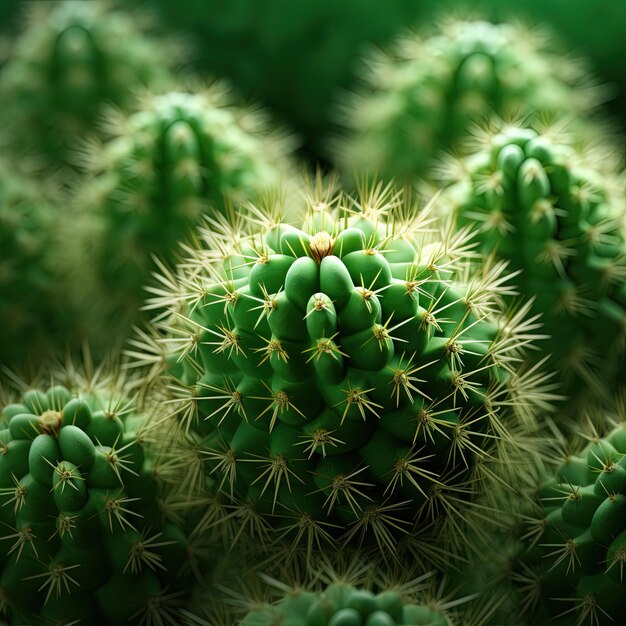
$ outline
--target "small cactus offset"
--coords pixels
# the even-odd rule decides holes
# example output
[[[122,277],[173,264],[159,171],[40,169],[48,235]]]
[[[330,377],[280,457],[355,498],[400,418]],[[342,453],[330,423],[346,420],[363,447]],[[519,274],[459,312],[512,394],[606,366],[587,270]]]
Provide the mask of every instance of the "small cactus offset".
[[[287,137],[271,129],[262,112],[233,106],[225,88],[215,85],[199,92],[171,92],[143,97],[138,111],[128,115],[119,112],[110,114],[108,128],[112,136],[103,146],[93,142],[86,154],[86,164],[94,175],[76,190],[76,212],[88,208],[90,216],[67,258],[75,268],[74,304],[87,321],[87,334],[96,346],[100,345],[102,323],[116,329],[116,336],[126,336],[144,299],[143,287],[150,282],[150,274],[156,267],[153,257],[170,264],[180,253],[180,245],[201,221],[202,216],[213,211],[228,213],[232,204],[250,200],[279,187],[282,179],[287,182],[292,173],[289,155],[291,143]],[[91,258],[89,267],[78,266],[76,259]]]
[[[55,167],[71,161],[69,149],[82,137],[91,132],[104,104],[111,103],[126,107],[133,99],[136,91],[147,87],[162,88],[171,80],[170,73],[179,55],[177,47],[166,40],[156,41],[144,32],[130,14],[115,9],[108,3],[95,0],[88,2],[71,1],[48,3],[30,3],[26,29],[15,43],[10,60],[3,69],[0,86],[3,102],[3,122],[10,137],[19,149],[26,148],[43,157],[46,163]]]
[[[606,626],[622,622],[626,606],[626,429],[623,412],[616,420],[605,414],[605,423],[612,429],[602,437],[595,432],[586,437],[588,443],[571,452],[572,446],[561,445],[562,462],[556,470],[544,470],[543,483],[536,496],[536,510],[528,516],[529,528],[523,539],[519,559],[511,576],[519,585],[520,600],[531,624],[545,624],[587,626]]]
[[[430,37],[406,36],[400,39],[391,53],[381,53],[371,58],[362,89],[342,106],[341,115],[346,137],[335,146],[338,159],[345,171],[365,172],[410,183],[423,176],[431,161],[441,150],[461,150],[471,124],[480,122],[494,113],[502,116],[521,115],[539,118],[562,114],[563,110],[583,115],[596,105],[600,95],[577,66],[552,48],[549,37],[515,25],[451,20]]]
[[[0,614],[11,623],[37,626],[74,624],[88,626],[140,624],[177,625],[178,609],[184,605],[191,581],[187,575],[190,547],[178,516],[168,520],[159,485],[153,475],[155,459],[147,444],[146,417],[138,412],[116,381],[101,374],[86,379],[69,369],[68,384],[24,391],[11,403],[3,405],[0,414]]]
[[[306,218],[300,228],[284,223],[273,211],[251,210],[234,226],[214,222],[201,234],[207,245],[178,267],[178,274],[164,276],[153,305],[169,306],[170,316],[154,323],[155,338],[144,332],[131,351],[138,363],[170,364],[165,381],[179,419],[179,430],[189,447],[187,479],[219,492],[226,511],[239,507],[240,521],[268,533],[270,526],[298,546],[367,545],[395,557],[402,541],[419,551],[423,566],[438,560],[443,552],[472,550],[463,528],[484,529],[489,518],[498,516],[490,508],[504,474],[513,487],[521,472],[514,458],[526,445],[525,432],[532,425],[536,406],[550,402],[545,375],[538,369],[520,369],[525,345],[533,340],[536,320],[526,318],[524,308],[505,315],[500,300],[512,291],[502,264],[472,270],[472,246],[469,233],[433,235],[427,211],[420,213],[391,188],[378,185],[354,199],[317,190],[311,194]]]
[[[457,183],[448,190],[450,206],[459,227],[469,223],[478,224],[482,252],[510,262],[509,269],[519,271],[516,281],[524,298],[534,301],[535,311],[541,312],[545,331],[550,337],[541,347],[553,355],[553,364],[563,373],[561,391],[575,401],[607,398],[621,380],[626,352],[626,242],[624,238],[623,199],[616,191],[615,175],[594,166],[593,149],[580,154],[557,133],[537,132],[528,127],[502,126],[486,134],[476,153],[460,164]]]

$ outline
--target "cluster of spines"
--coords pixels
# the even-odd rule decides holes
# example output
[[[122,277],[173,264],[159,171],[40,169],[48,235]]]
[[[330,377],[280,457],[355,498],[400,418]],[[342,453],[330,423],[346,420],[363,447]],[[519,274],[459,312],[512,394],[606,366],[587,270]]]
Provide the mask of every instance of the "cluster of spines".
[[[151,436],[146,431],[145,417],[135,411],[118,379],[106,376],[99,369],[93,376],[71,381],[79,387],[78,395],[70,393],[66,386],[53,385],[45,392],[34,389],[23,391],[16,401],[3,407],[0,435],[0,522],[0,548],[6,561],[0,575],[2,610],[10,619],[27,620],[31,623],[78,624],[123,623],[176,624],[191,579],[185,575],[200,573],[193,569],[194,543],[185,536],[183,516],[175,514],[157,482],[153,456],[145,445]]]
[[[511,269],[520,271],[518,281],[520,293],[527,299],[533,299],[535,310],[543,313],[544,330],[550,338],[544,345],[553,355],[553,361],[566,378],[563,390],[568,395],[601,397],[610,394],[618,378],[626,345],[626,310],[622,282],[626,272],[624,226],[619,211],[615,155],[604,149],[601,154],[590,146],[578,153],[570,135],[556,128],[539,132],[527,127],[497,123],[482,133],[475,155],[448,168],[448,175],[457,168],[456,183],[447,192],[457,225],[477,223],[482,250],[510,262]]]
[[[336,142],[335,151],[342,166],[410,182],[423,178],[430,163],[443,150],[464,151],[463,141],[472,123],[478,123],[494,113],[502,116],[525,115],[540,119],[560,116],[563,108],[586,114],[596,106],[601,95],[597,87],[592,85],[578,65],[553,51],[550,38],[539,32],[510,24],[496,24],[480,21],[452,21],[441,26],[436,35],[425,37],[415,35],[400,37],[391,53],[378,52],[370,59],[364,78],[364,86],[341,106],[341,120],[347,129],[345,138]]]
[[[286,225],[268,211],[252,210],[247,221],[251,236],[231,229],[225,220],[213,220],[201,235],[210,245],[163,279],[163,286],[154,289],[156,305],[170,307],[155,325],[155,341],[146,332],[131,351],[138,362],[166,368],[167,383],[180,434],[189,446],[187,484],[221,492],[208,514],[210,524],[236,516],[261,536],[270,533],[270,520],[299,547],[315,548],[345,542],[373,542],[384,552],[395,555],[401,542],[436,561],[437,545],[428,545],[434,533],[444,551],[472,548],[459,538],[467,524],[477,529],[490,515],[494,484],[515,472],[511,442],[524,449],[524,431],[532,421],[536,405],[550,402],[545,376],[538,367],[519,373],[524,347],[536,337],[537,319],[526,320],[526,308],[507,318],[500,315],[502,294],[511,294],[502,263],[471,272],[472,248],[469,232],[439,238],[430,231],[428,213],[418,214],[389,188],[377,185],[357,200],[321,194],[312,198],[303,231]],[[370,232],[371,242],[359,241],[358,248],[381,266],[362,270],[361,281],[349,280],[355,296],[351,324],[367,323],[354,331],[361,341],[336,336],[338,330],[328,318],[343,297],[331,280],[324,284],[329,293],[308,294],[305,275],[298,285],[305,313],[298,314],[285,298],[285,268],[280,265],[327,268],[341,260],[330,253],[355,234],[355,224]],[[367,441],[385,419],[387,412],[420,404],[424,417],[391,465],[376,458],[386,448]],[[384,298],[402,290],[428,301],[419,318],[397,322],[380,316]],[[318,321],[326,336],[307,348],[296,350]],[[350,466],[335,454],[343,446],[364,457]],[[356,362],[369,380],[346,377],[344,362]],[[428,368],[443,359],[451,387],[440,380]],[[256,494],[256,504],[237,495],[243,479]],[[385,265],[399,274],[393,286],[380,280]],[[408,348],[424,326],[424,346]],[[329,471],[306,469],[313,457]],[[323,408],[329,419],[306,422]],[[447,324],[451,326],[450,337],[435,339]],[[307,387],[316,386],[317,399],[309,397]],[[388,383],[384,388],[371,380],[378,376]],[[234,318],[251,332],[231,326]],[[437,454],[444,467],[430,466]],[[413,263],[417,248],[423,250],[422,258]],[[360,357],[366,355],[374,364],[371,369]],[[400,262],[410,248],[410,264]],[[415,333],[401,333],[411,324]]]

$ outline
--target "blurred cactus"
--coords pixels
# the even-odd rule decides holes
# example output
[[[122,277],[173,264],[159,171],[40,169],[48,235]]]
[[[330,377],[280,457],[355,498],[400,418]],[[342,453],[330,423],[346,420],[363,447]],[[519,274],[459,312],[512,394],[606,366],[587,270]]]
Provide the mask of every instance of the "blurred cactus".
[[[68,162],[68,149],[87,133],[91,133],[103,104],[111,102],[123,107],[132,102],[136,92],[146,87],[162,87],[168,84],[171,70],[175,65],[179,55],[177,47],[166,41],[152,39],[129,13],[115,9],[106,2],[95,1],[85,2],[67,1],[46,3],[30,2],[27,28],[12,46],[10,57],[0,76],[0,96],[3,103],[3,125],[16,150],[26,149],[42,157],[46,164],[57,167]]]
[[[510,24],[493,24],[486,22],[450,21],[431,37],[405,36],[398,40],[392,52],[372,55],[363,78],[364,86],[341,106],[341,120],[346,128],[345,139],[336,141],[337,158],[345,171],[366,172],[411,183],[424,175],[432,159],[442,150],[461,149],[470,125],[482,121],[495,113],[502,116],[521,115],[534,118],[586,113],[598,102],[599,94],[590,84],[585,74],[553,46],[548,36]]]
[[[58,194],[53,185],[42,184],[7,161],[0,160],[0,364],[14,363],[40,359],[49,353],[53,342],[62,346],[60,310],[67,310],[61,304],[63,297],[63,290],[60,284],[62,278],[56,266],[55,254],[57,218],[55,204],[58,200]]]
[[[370,43],[382,44],[390,39],[398,29],[412,23],[425,9],[424,0],[388,0],[382,3],[377,0],[299,0],[296,4],[290,0],[187,0],[184,11],[175,0],[154,0],[150,4],[158,9],[165,23],[178,27],[192,37],[198,52],[199,70],[228,78],[247,96],[271,108],[278,119],[288,123],[303,137],[310,154],[317,158],[322,157],[322,143],[332,122],[332,103],[337,90],[353,83],[352,68],[363,47]]]
[[[543,134],[527,128],[500,125],[485,133],[475,154],[464,162],[453,164],[452,170],[460,181],[447,191],[459,227],[478,223],[482,251],[510,262],[511,269],[520,272],[516,280],[524,299],[534,302],[534,310],[541,313],[545,331],[551,338],[542,345],[553,357],[554,366],[560,368],[562,380],[561,391],[574,399],[578,410],[583,399],[606,400],[622,378],[626,352],[626,242],[624,238],[624,196],[614,174],[608,170],[617,163],[604,151],[597,153],[588,147],[579,152],[557,133],[546,130]]]
[[[235,508],[251,526],[268,529],[271,524],[297,548],[331,550],[333,545],[374,546],[387,557],[398,555],[402,542],[415,550],[422,567],[439,564],[441,556],[473,550],[468,528],[481,534],[501,479],[511,483],[510,496],[521,472],[512,458],[525,448],[536,405],[549,405],[545,376],[540,370],[520,368],[525,345],[533,340],[534,321],[525,319],[525,308],[506,315],[501,306],[502,296],[511,292],[503,264],[471,270],[472,246],[467,229],[454,236],[430,234],[428,213],[419,214],[396,193],[379,185],[357,198],[328,195],[319,188],[310,195],[306,219],[300,229],[280,221],[276,207],[242,213],[236,225],[213,220],[201,234],[204,244],[172,274],[164,275],[153,305],[169,308],[169,317],[161,315],[154,327],[156,339],[151,344],[148,332],[134,343],[133,355],[139,364],[154,363],[156,373],[169,361],[165,380],[187,453],[187,481],[216,491]]]
[[[150,280],[150,272],[155,269],[154,256],[164,263],[171,263],[181,252],[180,244],[186,240],[204,215],[216,210],[228,215],[234,203],[251,200],[278,187],[293,174],[290,159],[291,142],[286,136],[272,130],[260,111],[235,107],[222,87],[216,86],[197,93],[175,92],[144,97],[139,110],[129,115],[117,112],[108,116],[109,141],[103,144],[94,141],[87,147],[85,164],[94,175],[82,181],[75,198],[76,211],[89,213],[85,219],[86,229],[75,243],[74,258],[67,258],[73,265],[79,258],[90,267],[79,266],[75,282],[77,310],[84,312],[88,336],[98,345],[101,324],[116,330],[114,336],[126,336],[144,298],[143,288]]]

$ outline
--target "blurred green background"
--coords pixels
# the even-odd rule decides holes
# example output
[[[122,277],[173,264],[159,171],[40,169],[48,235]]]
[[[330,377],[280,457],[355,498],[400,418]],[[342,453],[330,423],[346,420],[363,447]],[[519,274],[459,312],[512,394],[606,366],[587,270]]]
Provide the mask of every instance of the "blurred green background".
[[[495,20],[518,18],[529,24],[545,24],[551,27],[572,54],[587,57],[592,70],[601,81],[610,83],[608,110],[624,129],[626,122],[626,0],[451,0],[445,3],[428,0],[186,0],[118,0],[115,4],[155,10],[164,31],[181,33],[192,46],[197,69],[209,76],[222,76],[231,80],[245,97],[269,106],[278,118],[302,135],[306,153],[314,159],[322,158],[321,136],[331,123],[339,89],[351,87],[360,54],[371,44],[383,46],[401,29],[430,29],[441,12],[455,11],[462,17],[483,17]],[[5,33],[16,32],[21,8],[38,0],[0,0],[0,26]]]

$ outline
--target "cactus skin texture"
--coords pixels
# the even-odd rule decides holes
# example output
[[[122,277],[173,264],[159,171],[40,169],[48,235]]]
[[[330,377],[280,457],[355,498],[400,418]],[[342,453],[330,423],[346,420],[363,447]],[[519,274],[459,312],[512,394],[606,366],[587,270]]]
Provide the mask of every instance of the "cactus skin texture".
[[[135,412],[130,402],[109,389],[86,386],[82,393],[74,394],[58,384],[43,391],[32,389],[23,393],[16,402],[4,406],[0,415],[0,613],[11,623],[37,626],[75,624],[85,625],[176,624],[178,608],[183,605],[189,581],[179,573],[187,556],[187,538],[178,523],[166,520],[160,506],[158,486],[152,474],[153,459],[144,442],[145,417]]]
[[[344,171],[367,171],[379,176],[407,182],[415,182],[441,150],[461,150],[470,125],[479,122],[495,113],[501,116],[520,115],[538,117],[561,115],[563,110],[586,114],[601,95],[588,85],[584,73],[560,54],[551,50],[548,37],[512,24],[494,24],[482,21],[450,21],[434,36],[422,38],[415,36],[401,38],[392,53],[381,53],[372,58],[364,78],[364,87],[343,105],[340,115],[348,136],[336,145],[336,153]]]
[[[626,247],[621,210],[623,201],[614,191],[613,174],[595,168],[589,152],[582,158],[572,146],[547,132],[541,134],[529,128],[510,126],[488,134],[482,147],[462,165],[461,181],[448,190],[458,225],[478,222],[483,253],[497,253],[499,258],[509,261],[511,270],[521,270],[516,280],[523,297],[534,300],[535,310],[541,312],[545,332],[552,337],[542,345],[562,372],[562,392],[578,403],[587,398],[608,398],[622,376],[626,335]]]
[[[459,528],[480,527],[491,498],[498,490],[495,472],[514,467],[512,448],[525,449],[524,431],[533,421],[535,403],[544,401],[543,373],[517,370],[525,340],[532,341],[533,327],[520,311],[509,319],[500,309],[501,293],[510,291],[501,265],[474,272],[465,265],[472,258],[468,232],[429,240],[428,212],[419,213],[390,189],[379,185],[354,199],[313,194],[302,228],[282,223],[270,212],[253,211],[241,217],[241,224],[203,232],[208,251],[198,250],[154,301],[171,307],[171,316],[154,324],[161,339],[135,341],[133,353],[139,362],[154,359],[157,372],[164,355],[171,363],[167,385],[179,414],[181,431],[200,463],[189,462],[189,478],[203,482],[203,471],[220,494],[263,529],[271,525],[296,545],[368,545],[390,556],[397,555],[400,540],[422,547],[438,563],[437,549],[461,551],[472,548]],[[485,498],[486,509],[473,506]]]
[[[0,87],[4,105],[3,120],[7,122],[6,130],[18,148],[27,148],[43,157],[46,162],[55,166],[71,161],[69,150],[79,138],[91,133],[104,103],[113,103],[124,108],[133,101],[135,91],[148,87],[161,88],[171,80],[170,71],[180,53],[166,40],[155,42],[131,16],[103,2],[70,2],[32,3],[26,29],[14,45],[10,60],[3,69]]]
[[[396,626],[402,625],[421,626],[452,626],[454,622],[449,619],[443,610],[416,603],[407,602],[399,592],[387,591],[377,595],[371,592],[340,583],[334,583],[321,592],[300,591],[281,600],[278,604],[251,611],[241,622],[241,626],[274,626],[278,625],[301,626]]]
[[[586,625],[602,626],[620,623],[626,610],[626,581],[624,569],[626,557],[626,428],[622,422],[604,437],[589,436],[587,445],[575,454],[563,455],[563,463],[552,473],[544,475],[544,482],[537,495],[537,510],[531,517],[531,529],[523,540],[524,547],[514,579],[523,584],[520,595],[533,624]]]
[[[6,364],[27,361],[36,355],[39,360],[49,349],[51,337],[58,331],[59,316],[55,314],[58,307],[59,277],[55,271],[53,253],[55,224],[53,207],[55,191],[29,177],[7,162],[0,160],[0,363]]]

